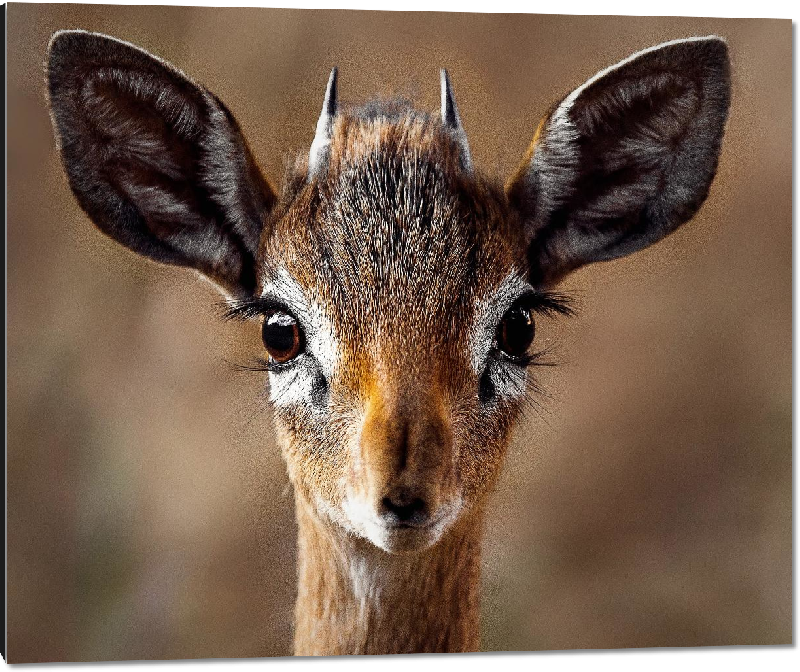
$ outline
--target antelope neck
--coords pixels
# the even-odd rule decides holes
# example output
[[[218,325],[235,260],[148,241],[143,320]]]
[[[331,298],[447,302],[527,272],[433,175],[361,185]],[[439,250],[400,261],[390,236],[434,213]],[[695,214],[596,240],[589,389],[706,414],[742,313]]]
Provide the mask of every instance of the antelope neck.
[[[318,517],[312,507],[298,495],[297,500],[298,540],[298,595],[295,614],[295,655],[377,654],[423,652],[464,652],[479,650],[480,550],[481,514],[475,515],[451,529],[431,549],[402,555],[392,555]]]

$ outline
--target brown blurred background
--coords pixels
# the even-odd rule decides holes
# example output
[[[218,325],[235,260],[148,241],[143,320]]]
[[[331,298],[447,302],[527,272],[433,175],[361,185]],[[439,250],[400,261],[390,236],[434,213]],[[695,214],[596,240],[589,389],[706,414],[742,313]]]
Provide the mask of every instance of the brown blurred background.
[[[287,655],[290,651],[295,551],[292,498],[264,399],[262,374],[238,372],[232,364],[260,354],[257,329],[219,321],[215,289],[192,274],[142,261],[96,231],[72,198],[58,160],[45,104],[42,68],[48,37],[59,28],[83,28],[127,39],[165,58],[217,93],[236,114],[265,172],[278,183],[287,157],[309,147],[329,68],[338,63],[342,100],[358,102],[376,94],[407,94],[432,111],[438,103],[438,67],[449,67],[476,164],[501,181],[515,168],[547,106],[598,70],[637,50],[673,38],[714,33],[728,38],[733,60],[733,103],[718,176],[701,214],[666,241],[631,258],[586,268],[563,283],[582,308],[577,318],[545,327],[562,366],[536,370],[548,394],[516,434],[488,523],[484,567],[484,648],[509,650],[790,643],[791,637],[791,27],[790,21],[187,8],[11,4],[8,13],[8,640],[10,662]]]

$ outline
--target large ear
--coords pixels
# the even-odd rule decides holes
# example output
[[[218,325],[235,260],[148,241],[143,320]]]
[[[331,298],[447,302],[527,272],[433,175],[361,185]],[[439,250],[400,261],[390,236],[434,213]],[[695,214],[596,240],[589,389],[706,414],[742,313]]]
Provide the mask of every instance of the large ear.
[[[694,215],[706,197],[716,169],[729,103],[729,64],[726,43],[716,36],[672,41],[640,52],[596,75],[561,101],[540,124],[523,164],[506,187],[510,203],[520,212],[525,228],[531,281],[537,285],[552,285],[570,271],[588,263],[613,259],[637,251],[661,239]]]
[[[193,267],[218,284],[230,297],[244,298],[255,290],[255,257],[264,220],[276,197],[260,173],[233,116],[217,98],[172,67],[133,45],[99,34],[77,31],[57,32],[50,41],[47,69],[51,113],[68,179],[80,205],[99,228],[125,246],[158,262]]]

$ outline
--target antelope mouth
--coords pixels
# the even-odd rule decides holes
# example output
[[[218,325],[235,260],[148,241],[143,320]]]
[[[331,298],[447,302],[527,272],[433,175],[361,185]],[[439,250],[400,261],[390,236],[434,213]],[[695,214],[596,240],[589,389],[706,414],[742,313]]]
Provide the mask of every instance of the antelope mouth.
[[[433,516],[428,517],[423,520],[415,521],[382,521],[383,526],[390,530],[408,530],[423,531],[434,528],[442,522],[447,516],[447,511],[442,509]]]
[[[411,523],[401,522],[399,523],[387,523],[386,527],[390,529],[409,529],[420,530],[424,529],[433,525],[433,522],[417,523]]]
[[[437,507],[436,513],[424,520],[408,521],[386,520],[370,507],[360,506],[351,499],[344,507],[345,513],[352,531],[388,553],[401,553],[425,550],[438,542],[456,519],[462,507],[460,498]]]
[[[433,527],[429,526],[424,528],[407,526],[394,526],[389,528],[385,528],[379,537],[370,536],[369,541],[388,553],[399,554],[422,551],[436,544],[441,536]]]

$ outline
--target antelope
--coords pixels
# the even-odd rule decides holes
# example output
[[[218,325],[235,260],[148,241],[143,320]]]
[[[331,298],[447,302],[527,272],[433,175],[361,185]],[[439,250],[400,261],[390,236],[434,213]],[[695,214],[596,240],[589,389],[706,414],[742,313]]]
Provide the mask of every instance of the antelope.
[[[69,183],[83,211],[107,235],[150,260],[191,268],[217,285],[226,298],[229,316],[259,322],[265,351],[258,367],[266,371],[276,431],[294,491],[298,529],[298,556],[294,651],[298,655],[479,651],[481,524],[516,420],[534,384],[536,321],[541,314],[569,314],[569,306],[554,288],[568,273],[587,264],[622,257],[655,243],[693,217],[705,200],[716,170],[729,104],[729,61],[725,40],[715,36],[680,39],[643,50],[593,76],[554,105],[540,123],[518,170],[502,188],[475,168],[447,72],[441,71],[441,112],[428,114],[398,100],[347,107],[338,102],[336,68],[331,72],[311,148],[297,159],[278,194],[262,175],[233,115],[217,97],[170,65],[131,44],[100,34],[71,30],[56,33],[50,42],[47,65],[49,101],[58,146]]]

